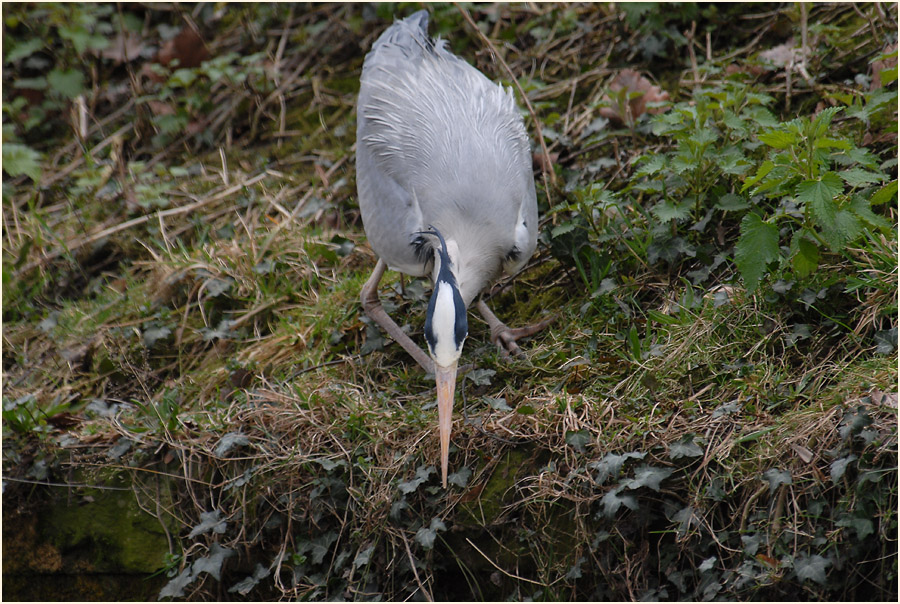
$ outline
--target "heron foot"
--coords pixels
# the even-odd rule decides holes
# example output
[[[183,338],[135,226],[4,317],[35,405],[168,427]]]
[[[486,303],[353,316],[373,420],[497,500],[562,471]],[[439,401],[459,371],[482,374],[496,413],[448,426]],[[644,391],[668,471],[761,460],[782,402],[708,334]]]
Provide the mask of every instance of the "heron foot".
[[[516,340],[535,334],[552,323],[556,317],[552,316],[533,325],[517,328],[509,328],[492,312],[482,299],[475,304],[487,323],[491,331],[491,341],[500,348],[504,356],[514,355],[520,357],[524,355]]]

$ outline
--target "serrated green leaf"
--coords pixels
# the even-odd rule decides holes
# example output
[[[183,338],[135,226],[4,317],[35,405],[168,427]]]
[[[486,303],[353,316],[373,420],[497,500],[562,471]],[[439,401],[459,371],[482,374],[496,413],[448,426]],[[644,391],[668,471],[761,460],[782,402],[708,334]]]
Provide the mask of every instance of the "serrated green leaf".
[[[719,199],[714,208],[724,211],[738,211],[746,209],[751,205],[742,197],[733,193],[728,193],[719,198]]]
[[[4,58],[4,63],[7,64],[29,56],[38,50],[44,47],[44,42],[40,37],[36,37],[17,44],[8,52]]]
[[[844,245],[855,240],[862,233],[863,229],[862,223],[859,217],[854,213],[846,209],[842,209],[833,214],[833,220],[827,223],[823,221],[819,222],[822,236],[834,251],[839,251]]]
[[[3,170],[13,177],[25,174],[35,182],[40,180],[42,171],[41,164],[42,157],[40,153],[25,145],[14,143],[6,143],[2,145],[2,156]]]
[[[832,210],[828,208],[833,205],[834,197],[843,192],[843,185],[838,174],[831,172],[827,172],[819,179],[803,181],[797,185],[796,192],[796,198],[798,202],[811,204],[814,212],[818,211],[823,212],[831,211],[836,211],[836,207]]]
[[[795,245],[792,245],[792,256],[791,260],[794,270],[798,277],[805,278],[812,274],[818,266],[819,258],[819,250],[815,243],[804,237],[797,237],[795,233]]]
[[[768,264],[780,256],[780,250],[778,244],[779,238],[778,229],[775,225],[765,222],[757,215],[751,212],[744,216],[741,223],[739,240],[735,247],[735,262],[744,280],[747,291],[751,293],[755,290],[760,280],[765,273]]]
[[[571,222],[567,222],[556,226],[551,229],[551,237],[555,238],[563,234],[567,233],[571,231],[576,227],[575,223]]]
[[[742,193],[764,178],[770,173],[775,166],[771,160],[765,160],[759,167],[755,175],[747,179],[741,189]]]
[[[858,187],[881,182],[886,178],[884,176],[879,174],[858,168],[853,168],[839,173],[840,177],[852,187]]]
[[[882,205],[883,204],[892,201],[896,202],[897,198],[898,185],[898,181],[894,180],[886,185],[874,194],[871,196],[870,202],[872,206]]]
[[[717,134],[712,128],[703,128],[698,130],[691,136],[687,140],[691,141],[699,146],[702,146],[714,142],[719,138]]]
[[[656,204],[651,211],[663,224],[673,220],[683,220],[690,217],[691,202],[683,202],[677,205],[668,200]]]
[[[882,86],[886,86],[893,82],[897,80],[898,76],[898,69],[897,65],[892,66],[894,67],[886,68],[880,72],[880,78]]]
[[[885,218],[873,212],[868,201],[866,201],[862,196],[856,195],[851,198],[850,210],[867,223],[879,229],[889,231],[893,229],[893,225]]]
[[[832,122],[836,114],[844,108],[840,106],[836,106],[834,107],[829,107],[821,111],[812,122],[810,130],[814,138],[819,138],[823,136]]]
[[[822,137],[824,138],[816,139],[814,146],[817,149],[830,149],[835,148],[844,150],[848,150],[853,147],[849,141],[842,139],[835,139]]]
[[[73,98],[84,92],[84,75],[80,72],[73,69],[65,70],[53,69],[47,76],[47,81],[51,89],[61,95],[67,98]]]
[[[797,135],[795,133],[781,130],[770,130],[757,135],[760,141],[773,148],[780,149],[784,149],[796,144],[799,140]]]
[[[661,155],[653,155],[644,163],[639,166],[635,172],[635,176],[652,175],[660,171],[665,166],[665,156]]]

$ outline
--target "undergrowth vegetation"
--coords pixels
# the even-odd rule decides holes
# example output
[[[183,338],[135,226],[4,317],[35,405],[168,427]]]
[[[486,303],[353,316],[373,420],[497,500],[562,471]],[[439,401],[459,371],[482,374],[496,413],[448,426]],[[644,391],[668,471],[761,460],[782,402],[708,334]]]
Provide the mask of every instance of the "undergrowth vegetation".
[[[359,310],[359,292],[376,261],[360,224],[354,177],[355,99],[363,56],[391,20],[419,9],[419,4],[291,5],[4,4],[3,63],[3,505],[24,504],[78,475],[100,481],[128,475],[140,506],[161,520],[171,539],[161,597],[198,599],[897,600],[897,8],[895,4],[763,5],[431,5],[432,32],[493,79],[509,84],[507,65],[527,96],[542,219],[539,249],[523,271],[485,294],[510,326],[557,316],[552,326],[524,343],[527,359],[505,359],[492,347],[486,327],[474,322],[463,361],[475,365],[460,381],[447,491],[439,487],[434,383]],[[420,339],[429,284],[393,276],[381,282],[385,309]],[[470,28],[470,15],[490,44]]]

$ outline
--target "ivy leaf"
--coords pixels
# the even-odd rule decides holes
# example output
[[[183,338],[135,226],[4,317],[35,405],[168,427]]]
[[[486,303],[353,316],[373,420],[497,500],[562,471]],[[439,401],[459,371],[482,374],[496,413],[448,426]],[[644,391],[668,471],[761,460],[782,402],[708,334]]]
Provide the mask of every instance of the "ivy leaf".
[[[214,277],[207,280],[204,284],[206,291],[210,297],[218,297],[229,290],[234,282],[234,278],[227,277],[223,279]]]
[[[263,579],[269,575],[269,570],[261,564],[257,563],[254,573],[231,587],[227,590],[230,594],[236,592],[242,595],[246,595]]]
[[[699,567],[700,572],[705,572],[713,569],[717,560],[717,556],[711,556],[703,561]]]
[[[831,561],[818,555],[813,555],[802,558],[797,558],[794,563],[794,569],[798,578],[802,581],[810,579],[819,584],[824,584],[826,579],[825,571],[827,567],[831,565]]]
[[[751,212],[744,216],[741,223],[739,240],[735,247],[735,263],[740,271],[745,283],[748,293],[753,293],[765,272],[768,264],[779,257],[780,253],[778,244],[779,236],[777,227],[764,221],[757,215]]]
[[[491,382],[491,377],[496,374],[496,371],[491,369],[476,369],[466,373],[466,378],[473,382],[476,385],[488,386]]]
[[[458,471],[448,475],[448,481],[449,483],[462,488],[466,486],[473,472],[468,468],[464,466]]]
[[[620,455],[609,453],[601,460],[589,463],[587,467],[599,471],[595,480],[597,484],[602,484],[610,477],[614,477],[618,475],[622,467],[627,459],[642,459],[647,455],[643,452],[630,452]]]
[[[792,484],[792,477],[789,471],[773,468],[763,473],[763,477],[769,482],[770,493],[774,492],[779,486]]]
[[[623,505],[633,511],[638,510],[638,505],[636,500],[633,496],[627,495],[619,497],[619,492],[624,487],[618,487],[609,491],[602,497],[600,501],[602,508],[602,514],[608,518],[613,518],[618,510]]]
[[[218,457],[223,457],[233,448],[250,444],[249,439],[244,435],[237,432],[232,432],[226,434],[221,438],[214,451],[214,454]]]
[[[857,538],[861,541],[870,535],[874,533],[874,524],[871,519],[858,516],[847,515],[845,515],[836,522],[836,526],[853,528],[855,530]]]
[[[580,430],[578,431],[567,431],[565,437],[566,443],[571,446],[580,453],[584,452],[585,448],[585,445],[590,444],[591,440],[590,434],[585,430]]]
[[[631,489],[637,489],[643,487],[647,487],[658,492],[662,481],[673,473],[673,469],[656,467],[645,465],[636,469],[634,478],[625,483],[626,488]]]
[[[418,467],[417,469],[415,477],[409,481],[399,483],[398,488],[402,493],[407,494],[414,492],[423,483],[427,481],[431,473],[435,471],[434,466],[423,466]]]
[[[353,567],[358,569],[359,568],[369,564],[371,556],[375,549],[375,545],[371,545],[366,548],[359,551],[353,562]]]
[[[217,543],[213,543],[211,547],[209,556],[198,559],[193,563],[192,570],[195,577],[199,575],[201,572],[205,572],[213,576],[217,581],[220,580],[221,567],[226,559],[234,555],[234,551],[228,548],[223,547]]]
[[[14,177],[25,174],[35,182],[40,180],[42,171],[41,166],[42,155],[38,152],[25,145],[14,143],[4,143],[2,146],[2,163],[3,170],[12,177]]]
[[[224,533],[227,527],[226,520],[221,518],[221,512],[217,509],[210,512],[201,513],[201,522],[191,530],[187,538],[193,538],[198,535],[211,531],[218,534]]]
[[[587,558],[583,557],[579,557],[575,564],[569,570],[565,576],[566,580],[574,580],[582,577],[582,567]]]
[[[832,482],[836,484],[844,475],[849,464],[853,461],[857,459],[857,455],[852,454],[838,459],[832,462],[830,466],[830,471]]]
[[[153,347],[156,342],[170,335],[171,329],[166,326],[159,326],[155,327],[151,327],[143,331],[143,339],[144,345],[148,348]]]
[[[684,436],[681,440],[671,444],[669,448],[669,459],[676,459],[684,457],[697,457],[703,455],[703,449],[694,442],[693,435],[689,434]]]
[[[415,536],[415,540],[422,545],[424,549],[429,550],[433,549],[434,542],[438,531],[446,530],[445,524],[438,518],[433,518],[429,528],[423,527],[418,530]]]
[[[168,582],[162,589],[159,594],[159,600],[165,597],[178,598],[183,597],[185,588],[196,578],[192,573],[192,569],[189,565],[177,576]]]

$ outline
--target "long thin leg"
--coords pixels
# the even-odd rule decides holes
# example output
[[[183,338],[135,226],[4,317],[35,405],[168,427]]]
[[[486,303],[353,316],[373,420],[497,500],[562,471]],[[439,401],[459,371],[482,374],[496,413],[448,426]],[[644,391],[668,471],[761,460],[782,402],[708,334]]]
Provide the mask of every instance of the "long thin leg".
[[[387,267],[386,263],[380,258],[370,277],[362,288],[360,297],[362,305],[367,315],[379,325],[418,362],[427,373],[434,373],[434,363],[424,350],[415,344],[411,339],[390,317],[383,308],[378,296],[377,287]]]
[[[498,319],[481,298],[476,303],[477,308],[488,324],[491,330],[491,341],[495,344],[502,347],[501,350],[507,353],[517,356],[524,356],[516,341],[521,338],[533,335],[547,326],[556,318],[551,317],[533,325],[511,329]]]

